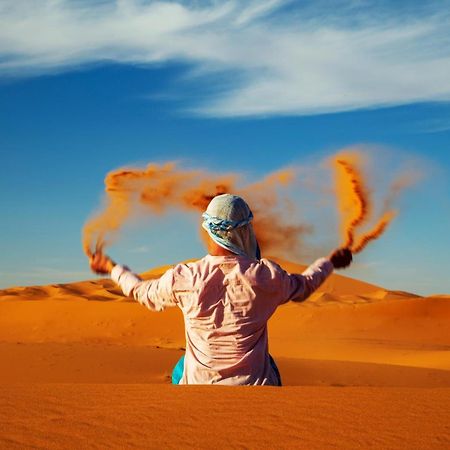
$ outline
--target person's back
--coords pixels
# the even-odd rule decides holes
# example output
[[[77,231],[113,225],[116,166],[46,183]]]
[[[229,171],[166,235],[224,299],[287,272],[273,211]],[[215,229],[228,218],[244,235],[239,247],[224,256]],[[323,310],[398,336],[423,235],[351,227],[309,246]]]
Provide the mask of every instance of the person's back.
[[[239,197],[227,194],[213,199],[205,214],[203,226],[211,238],[209,242],[210,254],[195,263],[179,264],[168,270],[160,279],[144,281],[123,266],[116,265],[106,257],[94,255],[91,261],[92,270],[111,272],[111,277],[122,289],[125,295],[132,296],[143,305],[154,311],[160,311],[169,306],[179,306],[184,313],[186,335],[186,355],[178,362],[171,380],[177,384],[278,385],[282,384],[278,370],[268,351],[267,322],[279,305],[290,300],[303,301],[322,284],[335,267],[343,267],[351,262],[351,253],[347,250],[334,253],[335,263],[325,258],[319,259],[302,274],[289,274],[274,262],[260,258],[258,245],[250,222],[253,216],[247,204]],[[207,214],[212,204],[216,210],[216,215]]]
[[[183,312],[186,332],[186,352],[180,384],[206,384],[210,383],[233,384],[280,384],[278,371],[268,352],[267,322],[278,306],[290,300],[303,301],[321,284],[332,271],[333,267],[328,259],[320,259],[301,275],[289,274],[278,265],[266,259],[257,260],[239,255],[219,256],[208,255],[198,262],[178,265],[168,271],[158,280],[143,281],[121,266],[115,266],[112,272],[112,279],[118,283],[126,295],[131,295],[143,305],[153,310],[161,310],[168,306],[179,306]]]
[[[273,284],[270,280],[270,271],[265,264],[246,257],[234,256],[213,256],[209,255],[198,262],[175,268],[180,276],[175,278],[174,291],[185,318],[186,340],[186,352],[185,369],[180,384],[201,384],[208,383],[235,384],[279,384],[278,376],[271,364],[268,350],[267,321],[278,306]]]

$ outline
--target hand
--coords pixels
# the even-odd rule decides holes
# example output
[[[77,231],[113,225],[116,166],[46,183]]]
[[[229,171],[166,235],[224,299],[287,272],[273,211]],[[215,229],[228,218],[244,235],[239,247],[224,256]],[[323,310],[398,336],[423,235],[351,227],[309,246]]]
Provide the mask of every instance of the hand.
[[[101,253],[94,253],[90,258],[90,266],[92,271],[98,274],[109,274],[112,270],[115,264],[108,256]]]
[[[351,264],[352,260],[352,254],[349,248],[340,248],[331,253],[330,257],[329,255],[329,259],[333,265],[336,269],[346,268],[347,267]]]

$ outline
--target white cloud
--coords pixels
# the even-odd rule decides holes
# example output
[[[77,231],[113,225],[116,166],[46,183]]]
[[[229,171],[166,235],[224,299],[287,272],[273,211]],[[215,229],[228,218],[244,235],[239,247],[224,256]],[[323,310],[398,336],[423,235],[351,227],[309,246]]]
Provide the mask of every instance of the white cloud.
[[[244,116],[286,114],[310,114],[403,104],[421,101],[450,101],[450,10],[448,1],[436,2],[440,10],[431,8],[403,15],[397,9],[389,14],[349,1],[346,8],[340,8],[344,2],[338,2],[336,7],[323,8],[322,2],[313,2],[301,9],[300,3],[277,0],[240,2],[236,1],[165,1],[153,2],[133,0],[104,1],[32,0],[3,0],[0,6],[0,73],[9,76],[68,70],[75,66],[108,61],[144,65],[178,62],[189,63],[193,69],[188,75],[207,77],[208,83],[197,83],[196,92],[204,100],[191,105],[190,112],[211,116]]]

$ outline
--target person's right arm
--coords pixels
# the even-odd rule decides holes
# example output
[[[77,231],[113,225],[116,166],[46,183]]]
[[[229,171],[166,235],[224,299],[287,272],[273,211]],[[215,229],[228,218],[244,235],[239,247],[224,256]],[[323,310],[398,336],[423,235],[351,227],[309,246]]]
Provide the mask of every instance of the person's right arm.
[[[306,300],[312,293],[318,289],[334,270],[346,267],[352,262],[352,253],[347,249],[338,249],[331,254],[328,258],[320,258],[311,265],[301,274],[290,274],[283,270],[281,267],[277,266],[276,274],[274,276],[274,281],[278,287],[279,304],[285,303],[289,301],[301,302]]]
[[[280,276],[281,284],[283,288],[282,293],[281,304],[290,301],[301,302],[306,300],[312,293],[318,289],[333,271],[334,267],[330,260],[326,258],[320,258],[311,265],[301,274],[290,274],[284,271]]]

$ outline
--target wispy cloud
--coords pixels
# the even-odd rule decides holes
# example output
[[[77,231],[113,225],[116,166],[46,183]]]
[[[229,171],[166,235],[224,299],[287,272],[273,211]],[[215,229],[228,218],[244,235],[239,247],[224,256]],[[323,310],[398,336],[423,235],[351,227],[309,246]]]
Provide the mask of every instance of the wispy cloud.
[[[311,114],[395,105],[424,101],[450,101],[450,5],[449,1],[430,2],[430,8],[409,9],[407,15],[401,7],[395,10],[377,9],[373,2],[340,1],[334,3],[273,0],[241,2],[235,1],[166,1],[152,2],[133,0],[104,1],[32,0],[3,0],[0,5],[0,73],[9,76],[68,70],[87,64],[113,62],[151,66],[174,62],[184,62],[193,68],[187,75],[198,81],[198,76],[207,77],[208,82],[195,84],[199,100],[189,108],[192,113],[210,116],[249,116],[283,114]]]
[[[129,253],[133,253],[137,254],[142,253],[149,253],[150,251],[150,247],[148,246],[143,245],[143,246],[136,247],[129,250]]]
[[[440,119],[432,119],[421,123],[418,127],[418,132],[429,133],[436,133],[445,132],[450,130],[450,118],[444,118]]]

